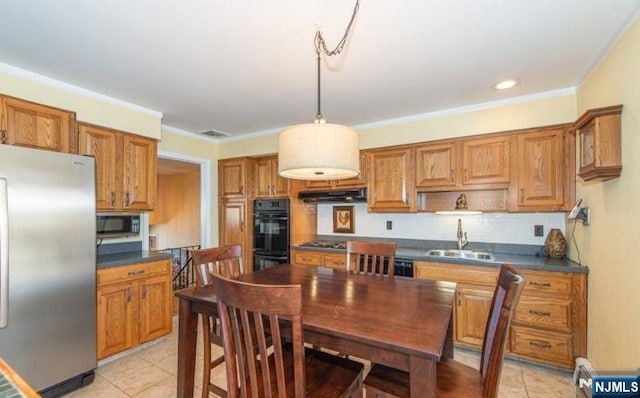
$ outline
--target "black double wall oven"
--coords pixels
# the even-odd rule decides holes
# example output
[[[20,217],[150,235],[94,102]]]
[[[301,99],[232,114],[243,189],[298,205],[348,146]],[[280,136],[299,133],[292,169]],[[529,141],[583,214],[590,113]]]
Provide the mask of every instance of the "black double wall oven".
[[[272,267],[282,263],[289,263],[289,237],[290,233],[289,206],[289,199],[265,199],[265,200],[254,200],[254,270],[260,270]]]

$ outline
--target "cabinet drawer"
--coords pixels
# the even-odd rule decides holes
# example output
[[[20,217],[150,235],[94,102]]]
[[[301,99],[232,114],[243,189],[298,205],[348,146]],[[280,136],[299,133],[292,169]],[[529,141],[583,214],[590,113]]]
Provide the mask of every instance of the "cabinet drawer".
[[[494,267],[474,266],[469,266],[454,264],[432,263],[433,262],[416,261],[414,266],[415,270],[415,275],[417,278],[437,280],[461,283],[479,284],[493,286],[497,285],[497,277],[499,269]]]
[[[320,253],[304,252],[293,252],[293,263],[303,265],[313,265],[318,266],[322,265],[322,257]]]
[[[513,322],[518,324],[522,324],[534,327],[550,328],[565,332],[571,332],[571,302],[567,300],[559,300],[548,298],[522,297],[521,298],[515,310]]]
[[[539,271],[523,271],[525,278],[525,284],[522,295],[541,295],[545,296],[550,295],[569,298],[571,297],[572,287],[572,282],[571,275],[563,273]]]
[[[100,286],[107,284],[146,277],[148,276],[155,275],[165,274],[170,272],[170,260],[160,260],[151,262],[123,266],[119,266],[98,270],[97,275],[97,285]]]
[[[569,367],[573,366],[572,343],[572,339],[571,335],[546,331],[538,331],[524,327],[512,326],[510,332],[510,350],[517,355],[558,365],[559,364]]]
[[[346,255],[342,254],[324,254],[323,259],[323,265],[327,267],[341,269],[345,270],[346,266]]]

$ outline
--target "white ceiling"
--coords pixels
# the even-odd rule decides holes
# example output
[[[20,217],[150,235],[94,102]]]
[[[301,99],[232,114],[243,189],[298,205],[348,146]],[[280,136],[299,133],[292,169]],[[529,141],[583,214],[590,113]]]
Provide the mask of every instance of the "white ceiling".
[[[272,131],[294,124],[310,122],[316,113],[316,63],[313,36],[319,24],[330,48],[341,38],[356,1],[344,0],[1,0],[0,62],[164,113],[163,125],[191,132],[213,129],[235,135]],[[322,111],[327,121],[353,126],[578,86],[640,10],[640,0],[363,0],[345,53],[324,62],[322,74]],[[521,85],[507,92],[492,91],[491,84],[506,77],[520,78]]]

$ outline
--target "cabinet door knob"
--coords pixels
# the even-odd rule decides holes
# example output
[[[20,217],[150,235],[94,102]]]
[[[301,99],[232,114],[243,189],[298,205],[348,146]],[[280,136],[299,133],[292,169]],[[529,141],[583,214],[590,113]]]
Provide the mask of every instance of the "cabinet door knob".
[[[131,287],[127,287],[127,302],[130,303],[132,299],[132,296]]]
[[[145,299],[147,294],[147,289],[146,285],[143,284],[142,289],[142,299]]]
[[[0,135],[2,144],[6,144],[7,140],[7,131],[3,129],[1,130],[0,131]]]
[[[110,192],[110,206],[115,206],[115,202],[116,198],[115,192],[111,191],[113,192]]]
[[[129,192],[126,192],[125,195],[125,207],[128,207],[130,204],[130,196]]]

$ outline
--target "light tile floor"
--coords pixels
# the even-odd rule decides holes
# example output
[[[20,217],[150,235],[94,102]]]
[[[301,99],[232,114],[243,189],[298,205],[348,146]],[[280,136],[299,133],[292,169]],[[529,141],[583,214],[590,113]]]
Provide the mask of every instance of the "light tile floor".
[[[171,398],[176,396],[177,355],[177,317],[174,317],[174,332],[145,348],[108,362],[102,361],[96,372],[95,381],[90,385],[66,395],[65,398]],[[503,368],[499,396],[505,398],[572,398],[576,395],[571,373],[534,365],[518,360],[506,359]],[[476,352],[469,350],[456,349],[454,355],[456,360],[478,368],[479,358]],[[196,374],[196,390],[193,397],[201,397],[202,351],[200,338],[198,342]],[[212,381],[221,386],[225,385],[224,365],[215,368],[212,374]],[[368,371],[367,365],[364,371]]]

